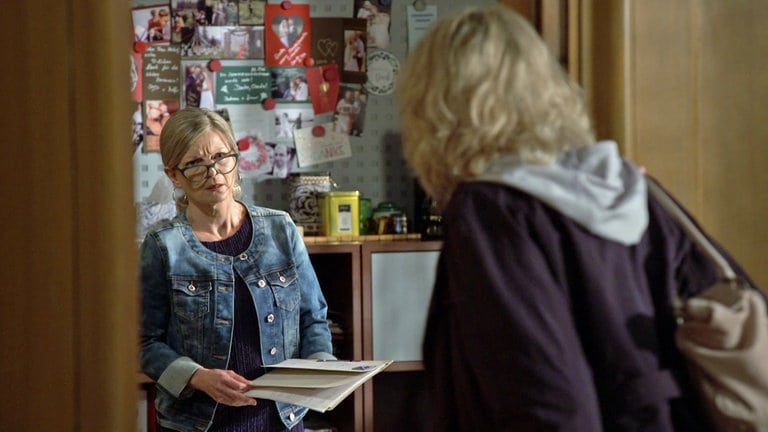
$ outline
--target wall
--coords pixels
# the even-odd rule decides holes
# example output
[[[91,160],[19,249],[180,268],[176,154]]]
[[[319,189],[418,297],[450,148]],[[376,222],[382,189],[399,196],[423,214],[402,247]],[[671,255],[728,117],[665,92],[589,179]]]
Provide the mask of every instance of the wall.
[[[398,114],[393,95],[369,95],[364,137],[350,137],[353,154],[351,158],[308,167],[306,171],[329,171],[341,190],[360,190],[362,196],[371,198],[374,206],[381,201],[392,201],[406,208],[409,218],[413,218],[414,188],[413,180],[402,158],[398,135]],[[243,181],[244,199],[264,206],[288,210],[289,191],[286,182],[279,180]],[[150,194],[156,181],[164,175],[161,161],[158,153],[143,153],[139,150],[134,154],[135,184],[135,200],[140,201]],[[406,55],[407,47],[406,24],[406,7],[411,1],[394,0],[391,14],[391,26],[392,44],[389,50],[402,61]],[[351,17],[353,13],[353,0],[314,0],[309,2],[312,17]],[[447,0],[432,0],[425,3],[438,6],[438,14],[442,16],[472,5],[494,4],[492,0],[475,0],[458,2]],[[134,0],[133,4],[157,3],[150,0]]]

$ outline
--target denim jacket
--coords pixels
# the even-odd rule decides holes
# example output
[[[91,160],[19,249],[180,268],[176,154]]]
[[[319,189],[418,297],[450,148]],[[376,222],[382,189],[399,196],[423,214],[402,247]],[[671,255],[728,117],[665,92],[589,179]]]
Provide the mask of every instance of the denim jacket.
[[[185,211],[147,235],[141,249],[143,300],[141,346],[141,366],[144,373],[157,382],[156,404],[160,425],[186,431],[205,431],[211,422],[217,404],[202,392],[191,390],[186,384],[199,367],[227,369],[233,330],[235,272],[242,277],[251,293],[259,320],[262,360],[264,365],[274,364],[289,358],[332,358],[331,339],[326,316],[327,306],[305,246],[294,225],[285,212],[253,206],[248,206],[253,226],[253,236],[248,250],[236,257],[221,255],[206,248],[194,235]],[[306,414],[307,408],[277,402],[278,411],[286,427],[291,428]]]

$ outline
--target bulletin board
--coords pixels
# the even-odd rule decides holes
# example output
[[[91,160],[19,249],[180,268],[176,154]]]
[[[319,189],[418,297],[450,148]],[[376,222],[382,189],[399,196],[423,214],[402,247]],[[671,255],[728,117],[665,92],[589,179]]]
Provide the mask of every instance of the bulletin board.
[[[405,209],[408,216],[412,218],[414,209],[414,181],[402,156],[398,130],[398,113],[393,94],[367,93],[363,133],[359,136],[350,135],[348,140],[351,156],[306,167],[293,166],[293,173],[329,172],[339,190],[359,190],[362,197],[370,198],[374,206],[381,201],[391,201]],[[143,143],[134,142],[134,199],[137,205],[147,201],[168,199],[172,193],[170,182],[165,178],[160,154],[155,151],[146,151],[146,135]],[[286,179],[266,177],[258,178],[242,178],[243,200],[250,203],[283,210],[289,209],[290,189]],[[407,7],[414,4],[413,0],[383,0],[383,4],[389,6],[390,22],[390,40],[386,50],[367,48],[369,61],[381,60],[371,58],[372,52],[384,51],[401,63],[407,55],[408,47]],[[292,1],[293,5],[308,5],[311,18],[354,18],[359,3],[354,0],[310,0],[304,1]],[[425,0],[424,5],[436,6],[438,18],[469,6],[497,3],[489,0]],[[135,10],[161,4],[165,0],[131,0],[131,7]],[[268,0],[266,4],[282,4],[279,0]],[[321,117],[315,124],[329,119]],[[200,0],[187,2],[200,4]],[[238,0],[244,4],[248,0]],[[270,31],[267,24],[265,32]]]

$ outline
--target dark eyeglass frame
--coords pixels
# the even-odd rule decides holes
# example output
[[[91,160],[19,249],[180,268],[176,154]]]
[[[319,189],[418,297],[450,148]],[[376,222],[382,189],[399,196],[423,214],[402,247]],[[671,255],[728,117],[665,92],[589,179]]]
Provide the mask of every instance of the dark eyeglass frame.
[[[224,155],[217,158],[210,164],[198,164],[187,166],[183,168],[178,167],[174,168],[179,171],[189,182],[197,184],[201,183],[213,176],[208,176],[212,168],[216,173],[214,176],[218,174],[227,174],[233,171],[237,167],[239,159],[239,153],[232,153],[230,154]],[[224,171],[220,170],[216,165],[225,159],[231,157],[235,157],[235,162],[230,170]],[[206,168],[205,175],[198,179],[190,179],[185,172],[192,169],[198,169],[201,168]]]

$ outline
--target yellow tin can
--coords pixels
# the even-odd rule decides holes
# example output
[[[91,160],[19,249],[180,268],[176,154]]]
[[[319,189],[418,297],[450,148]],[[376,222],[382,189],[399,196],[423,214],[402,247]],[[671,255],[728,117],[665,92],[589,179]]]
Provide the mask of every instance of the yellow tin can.
[[[321,212],[322,234],[326,236],[342,236],[346,235],[355,236],[359,235],[359,205],[360,195],[359,191],[332,191],[328,192],[320,193],[318,206]]]

